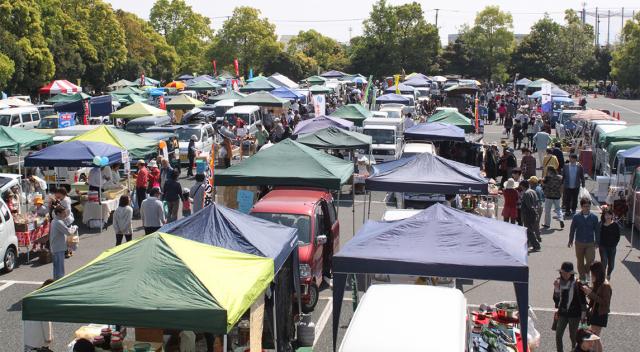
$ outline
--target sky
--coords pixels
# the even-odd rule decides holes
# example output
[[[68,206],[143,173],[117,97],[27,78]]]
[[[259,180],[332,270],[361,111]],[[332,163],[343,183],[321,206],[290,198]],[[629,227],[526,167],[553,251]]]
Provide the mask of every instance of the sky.
[[[375,0],[256,0],[252,1],[240,0],[185,0],[193,9],[211,19],[213,29],[220,29],[224,19],[232,14],[234,8],[238,6],[249,6],[260,9],[263,15],[276,25],[277,35],[295,35],[301,30],[315,29],[323,34],[343,42],[348,42],[351,36],[362,35],[362,20],[367,18]],[[531,1],[495,0],[491,1],[479,0],[449,0],[445,1],[418,1],[422,6],[426,20],[431,23],[435,23],[436,13],[438,7],[438,26],[442,42],[446,43],[448,34],[454,34],[463,23],[472,23],[477,12],[489,5],[498,5],[504,11],[509,11],[513,15],[514,33],[527,34],[533,24],[546,13],[554,20],[562,23],[564,10],[568,8],[580,10],[585,2],[573,0],[537,0]],[[610,10],[612,15],[609,25],[609,41],[616,42],[622,26],[621,12],[624,7],[625,19],[631,17],[633,10],[640,11],[640,6],[637,1],[627,0],[600,0],[586,2],[585,8],[593,14],[598,7],[598,12],[606,15]],[[147,20],[154,0],[107,0],[114,8],[132,12]],[[600,44],[607,44],[608,23],[606,18],[601,18],[600,27]],[[391,4],[396,5],[411,2],[406,0],[387,0]],[[587,22],[593,25],[596,17],[587,15]]]

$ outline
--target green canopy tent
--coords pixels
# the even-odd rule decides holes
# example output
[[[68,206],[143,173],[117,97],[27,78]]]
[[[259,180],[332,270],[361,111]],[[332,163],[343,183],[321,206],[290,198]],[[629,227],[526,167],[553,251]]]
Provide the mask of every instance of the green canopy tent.
[[[47,103],[53,104],[61,102],[71,102],[89,99],[91,98],[91,96],[82,92],[78,92],[80,93],[72,93],[74,94],[64,93],[58,94],[46,100]]]
[[[131,94],[142,95],[145,93],[143,90],[136,88],[132,86],[127,86],[129,87],[125,87],[112,91],[111,94],[122,95],[127,95]]]
[[[129,119],[146,116],[167,116],[167,111],[163,110],[141,102],[138,102],[121,109],[111,114],[111,118],[116,118]]]
[[[221,87],[221,86],[213,82],[206,80],[202,80],[186,86],[186,89],[190,90],[199,91],[206,91],[215,90]]]
[[[328,94],[333,92],[334,90],[331,88],[326,86],[320,85],[314,85],[310,87],[309,86],[309,91],[313,94]]]
[[[640,141],[640,125],[636,125],[634,126],[629,126],[623,129],[609,133],[605,134],[603,139],[600,140],[606,148],[610,143],[615,142],[628,140],[631,141]]]
[[[267,77],[260,75],[258,76],[254,76],[253,78],[247,79],[247,82],[251,83],[252,82],[260,80],[267,79]]]
[[[125,106],[140,102],[146,102],[149,101],[145,98],[139,95],[135,94],[129,94],[123,95],[115,94],[111,93],[110,95],[119,102]]]
[[[220,334],[227,334],[249,308],[264,292],[273,280],[274,274],[273,259],[238,252],[197,242],[172,235],[157,232],[105,251],[85,266],[47,286],[27,295],[22,302],[22,320],[84,323],[88,322],[152,328],[187,330]]]
[[[0,126],[0,149],[8,149],[16,152],[18,156],[18,173],[21,174],[20,155],[23,150],[41,144],[48,144],[53,142],[53,138],[52,136],[19,128]]]
[[[297,142],[287,139],[261,151],[240,163],[217,172],[214,181],[216,186],[242,186],[263,185],[316,187],[328,189],[339,189],[341,185],[346,184],[352,176],[355,167],[351,162],[340,159]]]
[[[434,122],[438,122],[447,123],[461,128],[467,133],[474,133],[475,128],[471,120],[458,112],[459,111],[447,110],[443,110],[429,117],[427,120],[428,123]]]
[[[463,95],[468,94],[472,95],[476,93],[479,89],[475,84],[457,84],[452,86],[445,89],[445,92],[449,95]]]
[[[204,102],[183,94],[181,94],[176,97],[172,99],[165,104],[167,110],[189,110],[195,107],[204,105]]]
[[[349,104],[341,107],[336,110],[329,115],[332,116],[339,117],[353,122],[357,126],[362,126],[363,122],[365,119],[373,116],[373,114],[363,106],[359,104]]]
[[[229,99],[233,99],[238,100],[242,98],[247,96],[247,94],[245,94],[235,91],[231,90],[219,95],[213,96],[209,96],[207,99],[207,103],[209,103],[213,104],[219,101]]]
[[[323,77],[315,75],[316,76],[311,76],[305,79],[304,81],[311,85],[323,85],[326,83],[327,79]]]
[[[260,79],[252,82],[240,88],[240,91],[246,93],[262,91],[270,91],[275,89],[279,87],[266,79]]]
[[[334,126],[331,126],[312,133],[303,135],[298,138],[296,142],[303,144],[316,149],[368,149],[372,143],[372,137],[364,134],[352,131],[348,131]]]
[[[121,79],[109,85],[108,86],[109,89],[114,90],[121,88],[132,86],[134,83],[125,79]]]
[[[284,108],[290,105],[290,100],[286,99],[279,98],[268,92],[263,91],[259,91],[254,93],[250,94],[245,97],[241,98],[234,103],[235,106],[244,105],[254,105],[266,107],[277,107]]]

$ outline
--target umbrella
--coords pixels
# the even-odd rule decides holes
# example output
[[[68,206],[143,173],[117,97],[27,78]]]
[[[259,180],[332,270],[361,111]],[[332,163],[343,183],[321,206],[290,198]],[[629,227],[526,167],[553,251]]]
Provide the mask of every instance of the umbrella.
[[[184,82],[180,81],[173,81],[169,83],[164,87],[173,88],[175,88],[179,90],[183,90],[186,86]]]
[[[588,110],[584,110],[579,112],[570,118],[570,120],[575,121],[583,121],[606,120],[615,120],[613,117],[599,110],[590,109]]]

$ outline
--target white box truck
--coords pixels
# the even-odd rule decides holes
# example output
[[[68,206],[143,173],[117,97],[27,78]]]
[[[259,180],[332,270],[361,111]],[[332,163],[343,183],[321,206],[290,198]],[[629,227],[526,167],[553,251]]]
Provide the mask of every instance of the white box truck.
[[[399,159],[402,149],[402,138],[404,130],[403,118],[378,118],[372,117],[364,120],[363,125],[363,133],[372,137],[372,153],[376,163],[385,162]]]

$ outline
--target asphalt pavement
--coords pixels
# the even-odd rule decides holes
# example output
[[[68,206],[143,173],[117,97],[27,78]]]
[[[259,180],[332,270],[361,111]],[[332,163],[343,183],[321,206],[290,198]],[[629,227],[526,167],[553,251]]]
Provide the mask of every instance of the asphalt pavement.
[[[637,351],[640,344],[640,252],[636,235],[635,248],[631,248],[628,230],[619,245],[615,269],[612,276],[613,297],[611,305],[612,313],[609,319],[609,327],[605,329],[602,338],[607,351]],[[530,279],[530,303],[537,317],[536,327],[543,337],[539,351],[555,351],[555,334],[550,328],[553,314],[552,284],[557,275],[557,269],[562,261],[568,260],[575,261],[573,249],[567,249],[569,220],[565,229],[560,229],[557,223],[552,223],[552,229],[543,232],[542,251],[529,255]],[[23,264],[11,273],[0,275],[0,351],[20,351],[22,346],[21,299],[53,274],[51,264],[41,265],[32,260],[29,264]],[[115,245],[115,236],[111,226],[101,233],[85,229],[81,231],[81,239],[78,251],[70,258],[65,261],[66,272],[69,273],[85,264],[103,251]],[[465,280],[462,287],[471,309],[482,303],[492,304],[504,300],[515,300],[514,288],[510,283],[478,280]],[[313,314],[313,320],[316,324],[316,338],[313,351],[331,351],[332,303],[330,287],[325,285],[321,292],[321,298]],[[354,202],[345,194],[340,198],[339,217],[341,224],[341,244],[346,243],[358,229],[362,226],[366,199],[361,195],[357,195]],[[622,118],[633,124],[640,123],[640,101],[616,100],[600,97],[588,99],[589,107],[620,111]],[[70,338],[81,324],[70,324],[54,323],[54,342],[52,347],[53,351],[65,351]],[[372,196],[370,220],[379,220],[386,209],[394,208],[393,204],[385,203],[386,194],[377,192]],[[348,291],[345,295],[339,329],[339,342],[344,334],[353,313],[351,297],[352,293]],[[489,142],[498,140],[502,137],[501,126],[486,126],[485,140]],[[143,232],[140,221],[134,220],[134,238],[142,236]],[[184,187],[189,187],[193,180],[180,179]],[[569,350],[568,335],[565,339],[565,350]],[[595,184],[589,180],[587,188],[593,188]]]

